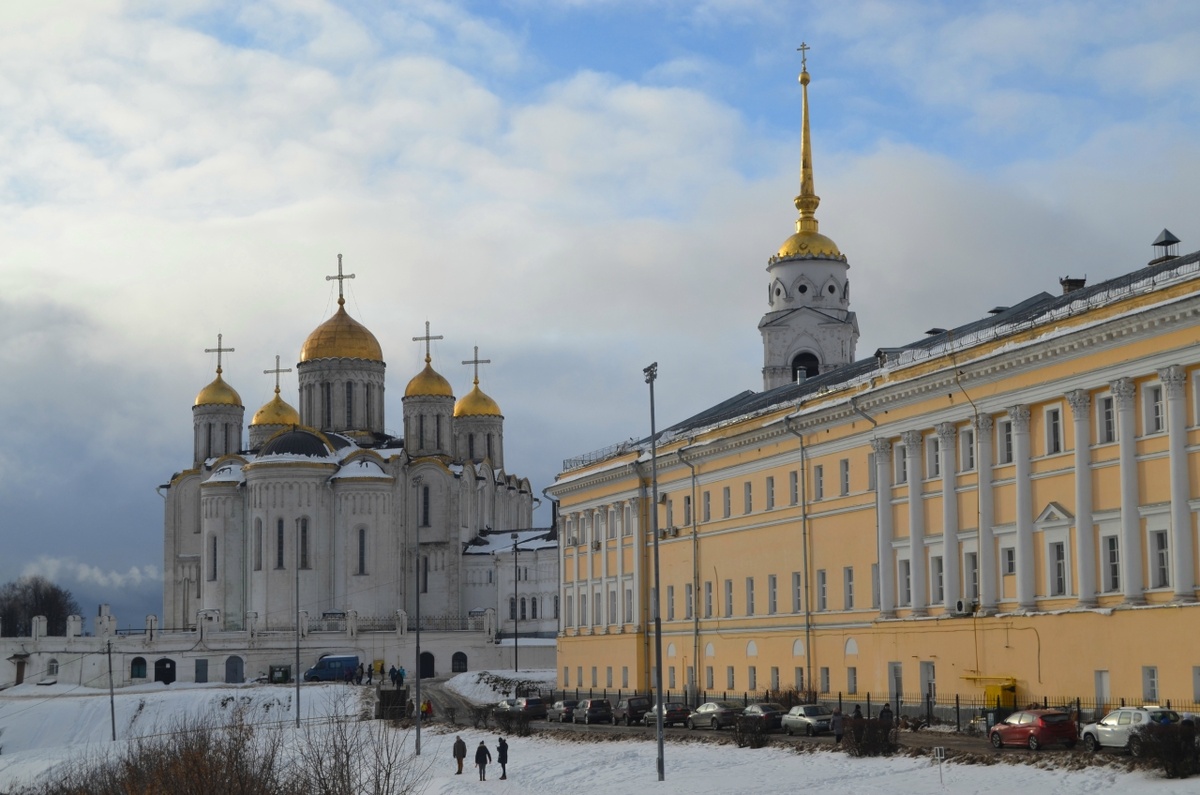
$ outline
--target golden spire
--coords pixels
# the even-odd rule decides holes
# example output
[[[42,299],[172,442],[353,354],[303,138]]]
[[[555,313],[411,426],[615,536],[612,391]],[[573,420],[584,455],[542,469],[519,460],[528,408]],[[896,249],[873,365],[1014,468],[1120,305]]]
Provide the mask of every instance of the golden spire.
[[[800,193],[795,199],[795,205],[800,215],[796,225],[797,232],[818,232],[818,222],[815,216],[815,212],[821,200],[814,192],[814,187],[807,87],[810,81],[810,77],[806,67],[806,54],[809,47],[803,41],[798,50],[802,55],[802,70],[799,76],[799,81],[802,87],[802,120]]]

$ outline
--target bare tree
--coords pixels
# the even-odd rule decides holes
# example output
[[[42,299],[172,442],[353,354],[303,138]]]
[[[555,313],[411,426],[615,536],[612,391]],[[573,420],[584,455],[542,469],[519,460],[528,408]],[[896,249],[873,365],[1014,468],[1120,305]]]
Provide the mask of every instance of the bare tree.
[[[29,576],[0,586],[0,636],[9,637],[29,636],[34,616],[45,616],[47,620],[47,633],[53,635],[65,635],[67,616],[81,614],[81,607],[69,591],[40,576]]]

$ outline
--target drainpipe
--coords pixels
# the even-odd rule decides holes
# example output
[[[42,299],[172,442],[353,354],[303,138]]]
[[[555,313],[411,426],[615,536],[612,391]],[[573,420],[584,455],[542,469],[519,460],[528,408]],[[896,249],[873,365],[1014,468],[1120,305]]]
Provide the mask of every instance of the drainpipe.
[[[691,470],[691,521],[693,568],[693,587],[691,608],[693,620],[693,675],[689,697],[694,701],[698,692],[699,670],[699,572],[697,512],[698,514],[696,469],[694,465],[683,456],[689,446],[685,446],[678,451],[679,460]]]
[[[784,422],[786,430],[796,436],[799,442],[801,470],[800,477],[800,490],[802,517],[803,577],[806,672],[806,687],[813,690],[812,667],[813,647],[811,641],[811,604],[809,578],[808,510],[806,489],[807,477],[807,462],[803,436],[801,432],[792,427],[791,417],[785,417]]]

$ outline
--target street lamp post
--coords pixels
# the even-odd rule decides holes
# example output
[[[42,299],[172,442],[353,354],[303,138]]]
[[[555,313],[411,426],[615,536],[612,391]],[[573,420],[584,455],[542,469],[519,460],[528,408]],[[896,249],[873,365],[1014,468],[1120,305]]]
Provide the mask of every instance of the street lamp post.
[[[415,694],[414,702],[415,720],[415,756],[421,756],[421,732],[422,706],[420,685],[421,675],[421,650],[420,641],[421,619],[420,607],[421,577],[421,557],[418,537],[414,550],[414,570],[416,575],[414,584],[416,621],[415,642],[414,684]],[[414,528],[419,526],[421,475],[412,479],[416,494],[415,505],[418,518],[414,523]]]
[[[645,380],[649,387],[650,398],[652,498],[650,508],[651,528],[653,540],[653,565],[654,587],[653,611],[655,642],[655,672],[657,763],[658,781],[665,780],[664,750],[664,710],[662,684],[662,634],[661,629],[658,509],[657,455],[655,416],[654,385],[657,375],[657,361],[644,369]]]
[[[519,570],[517,556],[518,533],[514,532],[510,534],[513,544],[514,572],[514,586],[513,609],[514,631],[513,635],[514,643],[514,672],[519,672],[519,611],[518,596]],[[513,696],[516,697],[515,691]]]

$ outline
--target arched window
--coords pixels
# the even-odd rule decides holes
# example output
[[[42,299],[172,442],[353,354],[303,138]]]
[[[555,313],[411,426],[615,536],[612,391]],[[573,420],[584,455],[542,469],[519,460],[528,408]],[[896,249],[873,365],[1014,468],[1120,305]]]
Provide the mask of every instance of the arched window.
[[[803,352],[796,355],[792,361],[792,380],[794,384],[798,379],[802,373],[806,378],[818,375],[820,370],[820,364],[818,358],[812,352]]]
[[[51,659],[47,664],[46,674],[49,676],[57,676],[59,672],[59,664],[57,659]]]
[[[374,386],[368,383],[365,387],[365,416],[366,422],[363,424],[367,427],[372,426],[374,420],[373,416],[374,412]]]
[[[276,537],[276,560],[275,569],[284,569],[284,520],[281,518],[277,520]]]
[[[329,429],[332,425],[332,386],[329,382],[322,385],[322,429]]]
[[[367,531],[365,527],[360,527],[358,530],[358,537],[357,574],[366,574],[366,539]]]
[[[139,656],[132,659],[130,666],[130,679],[145,679],[147,676],[147,662],[145,658]]]
[[[298,520],[300,553],[299,569],[309,569],[309,545],[308,518],[301,518]]]
[[[462,652],[455,652],[452,656],[452,672],[457,673],[468,672],[468,662],[467,655]]]
[[[509,597],[510,609],[510,620],[516,620],[516,601],[515,597]]]
[[[347,382],[345,385],[346,389],[345,400],[345,423],[347,428],[353,428],[353,410],[354,388],[353,382]]]
[[[530,602],[530,608],[531,618],[536,620],[538,617],[538,601],[537,597],[531,597]]]
[[[217,578],[217,538],[214,533],[210,538],[209,549],[209,561],[208,581],[215,581]]]
[[[260,571],[262,567],[263,552],[262,548],[263,544],[263,538],[262,521],[260,517],[255,520],[254,535],[253,565],[254,571]]]
[[[520,600],[520,616],[521,620],[527,620],[527,605],[526,600],[523,596]]]
[[[473,432],[468,435],[468,458],[472,460],[476,459],[475,458],[475,436]]]

